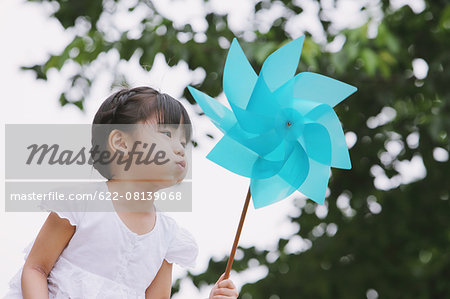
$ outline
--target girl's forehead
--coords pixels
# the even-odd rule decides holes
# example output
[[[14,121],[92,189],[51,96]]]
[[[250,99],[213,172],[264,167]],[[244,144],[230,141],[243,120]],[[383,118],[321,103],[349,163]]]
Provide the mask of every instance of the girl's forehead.
[[[149,123],[151,124],[146,123],[148,124],[143,124],[138,126],[143,128],[142,129],[141,131],[146,132],[157,132],[161,130],[169,130],[173,133],[175,134],[179,133],[181,135],[185,135],[185,129],[183,124],[155,124]]]

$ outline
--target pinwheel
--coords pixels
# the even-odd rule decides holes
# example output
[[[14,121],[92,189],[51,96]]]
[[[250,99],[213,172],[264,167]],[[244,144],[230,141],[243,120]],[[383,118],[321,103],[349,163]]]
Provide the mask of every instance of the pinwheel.
[[[302,72],[295,75],[304,40],[304,35],[284,45],[265,60],[258,76],[249,63],[236,38],[232,42],[225,64],[223,78],[223,88],[231,110],[206,94],[188,85],[190,92],[203,111],[224,135],[206,157],[215,163],[239,175],[250,178],[250,184],[225,276],[228,277],[251,196],[255,209],[267,206],[286,198],[297,190],[307,197],[319,204],[323,204],[330,174],[330,167],[350,169],[351,163],[342,128],[333,107],[356,91],[355,87],[331,78],[311,72]]]

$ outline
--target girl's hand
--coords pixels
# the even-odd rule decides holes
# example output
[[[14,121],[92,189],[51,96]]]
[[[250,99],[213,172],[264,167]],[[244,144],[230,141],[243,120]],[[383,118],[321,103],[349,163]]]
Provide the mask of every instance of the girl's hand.
[[[239,294],[236,288],[231,279],[224,279],[224,277],[225,273],[223,273],[215,284],[210,293],[209,298],[210,299],[237,299]]]

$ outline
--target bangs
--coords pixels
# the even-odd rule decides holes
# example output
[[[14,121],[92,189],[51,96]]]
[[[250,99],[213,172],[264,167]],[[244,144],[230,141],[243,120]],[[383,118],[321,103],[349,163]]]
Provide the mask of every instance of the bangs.
[[[155,113],[151,116],[156,120],[158,125],[176,125],[177,129],[181,123],[183,125],[186,141],[190,141],[192,136],[192,130],[191,121],[186,110],[179,101],[173,98],[166,94],[158,94],[156,97],[156,101],[150,101],[153,102],[150,106],[157,106],[155,107],[148,107]]]

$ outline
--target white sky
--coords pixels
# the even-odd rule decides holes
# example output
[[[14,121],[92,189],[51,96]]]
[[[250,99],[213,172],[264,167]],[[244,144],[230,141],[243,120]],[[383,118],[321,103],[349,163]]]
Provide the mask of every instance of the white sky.
[[[2,89],[2,99],[0,140],[4,140],[4,123],[90,123],[101,102],[109,95],[110,75],[99,74],[97,82],[85,104],[87,110],[83,113],[71,105],[61,108],[57,98],[65,83],[64,78],[72,71],[68,66],[61,75],[55,71],[49,72],[49,82],[37,81],[31,72],[19,71],[19,65],[28,65],[44,61],[49,53],[58,53],[71,38],[71,32],[64,32],[58,22],[48,17],[48,11],[42,5],[13,0],[1,0],[0,5],[0,39],[2,43],[0,50],[0,82]],[[206,117],[198,118],[188,103],[184,102],[193,122],[196,138],[201,145],[193,151],[193,213],[168,213],[196,236],[200,249],[196,274],[205,271],[209,257],[221,258],[230,252],[234,237],[249,184],[249,179],[232,173],[206,159],[207,154],[222,135]],[[5,213],[3,207],[0,212],[0,256],[2,268],[0,275],[0,295],[6,293],[8,281],[23,263],[23,249],[37,234],[48,213]],[[287,199],[256,211],[250,205],[239,244],[245,247],[254,245],[261,249],[274,249],[279,237],[288,237],[296,232],[298,227],[287,222],[287,215],[294,212],[293,197],[300,197],[298,192]],[[159,54],[156,58],[153,68],[148,72],[141,70],[136,60],[128,64],[120,63],[120,69],[125,71],[132,85],[151,85],[179,99],[184,88],[195,77],[197,81],[204,75],[201,70],[194,72],[188,70],[186,62],[170,68],[165,64],[163,55]],[[203,18],[205,12],[199,4],[201,0],[171,1],[157,1],[157,8],[180,23],[191,22],[194,28],[202,30],[205,26]],[[252,10],[252,1],[225,1],[213,0],[206,8],[222,12],[230,12],[229,20],[231,29],[249,28],[247,19]],[[323,42],[319,24],[313,17],[318,8],[313,1],[303,1],[306,14],[301,16],[293,16],[286,27],[294,39],[308,29],[314,33],[315,42]],[[336,29],[359,26],[364,20],[365,15],[358,15],[357,1],[341,1],[336,10],[327,15],[336,21]],[[265,271],[255,267],[241,276],[232,271],[231,277],[239,289],[247,281],[256,281],[265,275]],[[204,298],[208,296],[210,288],[198,290],[190,283],[185,283],[174,299],[187,298]],[[268,27],[280,8],[276,8],[274,13],[267,12],[259,21],[260,28]],[[298,238],[292,240],[290,248],[294,251],[305,245]],[[185,273],[184,269],[175,265],[173,281]],[[0,168],[4,170],[4,146],[0,150]],[[354,144],[357,136],[350,131],[346,142]],[[4,205],[4,186],[2,182],[0,189],[2,208]],[[203,138],[205,131],[215,136],[215,140]],[[424,70],[423,62],[419,60],[417,68]],[[424,9],[419,5],[414,5],[415,12]],[[381,188],[390,182],[378,182]],[[396,0],[398,6],[408,1]],[[120,26],[133,26],[133,21]],[[115,59],[114,55],[109,55],[106,59]],[[383,120],[373,119],[373,123]],[[416,165],[420,166],[420,161],[415,161]],[[0,176],[4,181],[4,171]],[[408,167],[404,163],[400,168]],[[372,10],[378,9],[373,5]],[[405,173],[411,172],[406,168]]]

